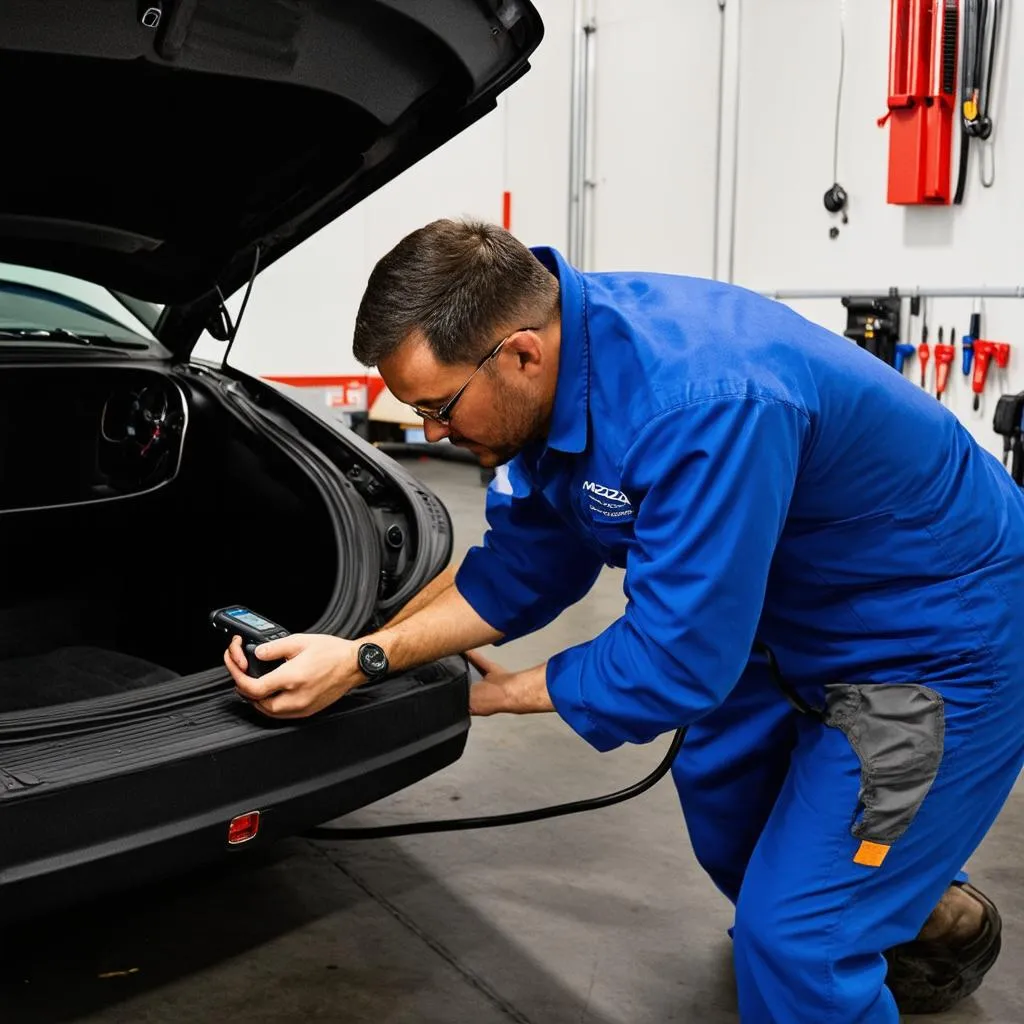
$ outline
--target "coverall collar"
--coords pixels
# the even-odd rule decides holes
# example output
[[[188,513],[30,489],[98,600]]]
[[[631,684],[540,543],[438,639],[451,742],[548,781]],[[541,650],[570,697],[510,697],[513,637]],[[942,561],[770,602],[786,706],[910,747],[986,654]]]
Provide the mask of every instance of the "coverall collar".
[[[581,276],[554,247],[540,246],[531,249],[536,258],[558,278],[560,287],[561,334],[558,372],[554,405],[546,448],[569,453],[581,453],[587,448],[590,360],[585,317],[584,288]]]

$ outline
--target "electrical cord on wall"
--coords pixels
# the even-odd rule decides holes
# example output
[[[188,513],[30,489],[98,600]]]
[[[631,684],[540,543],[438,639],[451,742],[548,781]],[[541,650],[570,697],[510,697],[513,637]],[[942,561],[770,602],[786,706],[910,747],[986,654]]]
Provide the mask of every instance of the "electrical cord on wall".
[[[833,171],[833,179],[838,182],[838,163],[841,110],[845,70],[845,52],[846,48],[845,29],[845,0],[840,0],[840,59],[837,92],[834,132]]]
[[[846,208],[848,201],[848,193],[838,181],[839,141],[841,121],[841,111],[845,73],[846,36],[845,30],[846,12],[846,0],[840,0],[840,57],[834,129],[833,164],[833,185],[824,193],[824,204],[829,213],[841,213],[843,224],[849,223]],[[838,227],[833,226],[830,230],[830,237],[834,239],[840,234]]]
[[[967,182],[969,155],[973,139],[979,152],[979,172],[982,186],[989,189],[994,184],[995,174],[994,152],[992,136],[994,125],[992,114],[994,70],[999,49],[1003,17],[1002,0],[968,0],[964,14],[961,94],[960,101],[961,129],[958,180],[953,204],[958,205],[963,202]]]
[[[986,85],[984,93],[984,105],[986,122],[983,126],[980,138],[979,155],[979,175],[982,186],[987,189],[993,187],[995,180],[995,161],[993,133],[994,123],[992,116],[992,93],[994,70],[999,47],[1000,16],[1002,0],[993,0],[989,60],[986,76]]]

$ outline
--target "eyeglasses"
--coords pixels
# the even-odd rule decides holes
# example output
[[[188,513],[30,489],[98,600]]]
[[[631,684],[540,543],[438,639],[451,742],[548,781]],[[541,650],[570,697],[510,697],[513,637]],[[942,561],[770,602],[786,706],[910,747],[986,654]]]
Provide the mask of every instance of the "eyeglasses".
[[[477,373],[492,359],[497,356],[506,342],[516,334],[525,331],[535,331],[541,329],[536,327],[521,327],[512,332],[501,340],[490,352],[481,359],[476,368],[462,386],[437,410],[431,410],[414,405],[411,406],[415,413],[422,418],[430,420],[444,426],[450,425],[451,419],[451,411]]]

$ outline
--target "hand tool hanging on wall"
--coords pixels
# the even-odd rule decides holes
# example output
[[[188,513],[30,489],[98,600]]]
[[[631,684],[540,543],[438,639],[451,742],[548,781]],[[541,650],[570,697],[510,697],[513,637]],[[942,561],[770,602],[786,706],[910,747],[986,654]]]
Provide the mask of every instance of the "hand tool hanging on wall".
[[[928,344],[927,308],[925,307],[923,314],[921,341],[917,351],[921,369],[920,374],[920,386],[925,389],[926,383],[926,372],[928,363],[930,356],[930,350]]]
[[[971,314],[969,332],[962,338],[962,371],[965,376],[970,376],[972,367],[973,351],[974,342],[980,337],[980,313],[976,310]]]
[[[897,343],[895,354],[895,368],[902,374],[906,361],[913,358],[916,352],[915,347],[912,342]],[[910,337],[912,333],[913,322],[916,317],[920,315],[922,299],[919,295],[913,295],[910,300],[909,315],[906,336]]]
[[[841,301],[847,309],[847,325],[844,336],[854,341],[861,347],[890,365],[895,365],[895,351],[900,325],[901,301],[897,294],[885,296],[862,298],[844,297]]]
[[[1024,424],[1024,391],[1014,395],[1002,395],[998,400],[993,420],[993,430],[1004,438],[1003,466],[1007,465],[1009,455],[1012,451],[1012,461],[1011,476],[1019,486],[1024,486],[1024,441],[1022,437]]]
[[[991,360],[994,358],[999,369],[1005,369],[1008,365],[1010,354],[1010,347],[1008,343],[998,343],[987,340],[979,339],[974,342],[974,361],[972,381],[972,389],[974,393],[973,408],[978,411],[980,402],[980,396],[984,391]]]
[[[936,396],[941,402],[941,397],[947,386],[950,367],[955,357],[955,347],[951,344],[943,344],[943,330],[940,326],[938,333],[938,339],[935,348]],[[950,334],[951,341],[955,336],[955,329],[951,329]]]
[[[902,374],[906,360],[912,358],[915,352],[915,348],[913,344],[909,343],[900,343],[896,345],[895,362],[895,369]]]
[[[974,351],[972,385],[972,390],[974,392],[973,407],[977,411],[980,401],[980,395],[984,390],[989,365],[995,346],[993,342],[977,338],[974,343]]]
[[[1002,0],[964,0],[962,75],[960,113],[961,124],[959,169],[954,204],[962,204],[966,185],[972,139],[978,141],[981,184],[988,189],[994,182],[994,163],[988,171],[985,166],[985,153],[992,159],[991,145],[982,146],[992,135],[992,83],[1002,21]]]
[[[889,146],[889,167],[887,201],[891,204],[949,204],[951,197],[951,160],[959,43],[959,0],[891,0],[888,113],[877,122],[881,127],[891,120]]]

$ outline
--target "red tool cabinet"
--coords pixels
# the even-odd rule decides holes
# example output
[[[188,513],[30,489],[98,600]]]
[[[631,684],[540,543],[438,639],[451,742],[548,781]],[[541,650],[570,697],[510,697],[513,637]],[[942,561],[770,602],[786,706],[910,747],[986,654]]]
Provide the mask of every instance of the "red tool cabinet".
[[[892,204],[949,204],[951,200],[952,148],[956,115],[958,53],[959,49],[959,0],[891,0],[888,113],[879,124],[890,123],[888,190],[888,202]]]

